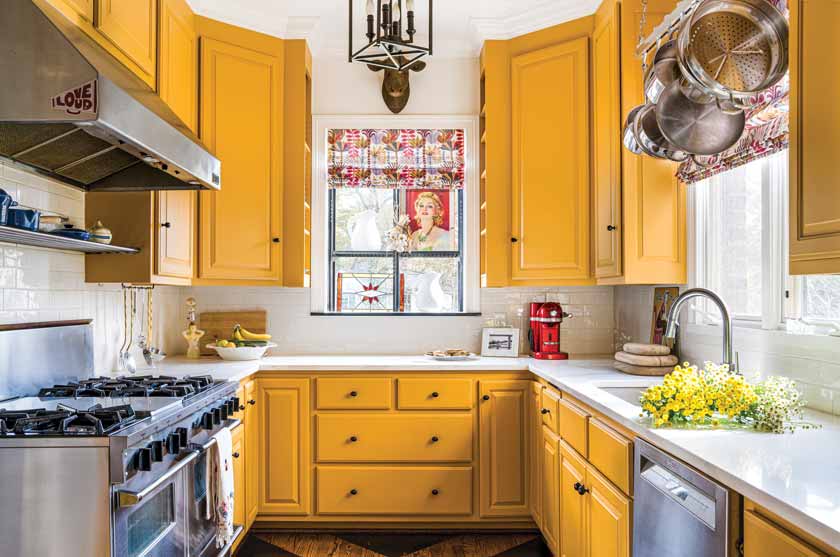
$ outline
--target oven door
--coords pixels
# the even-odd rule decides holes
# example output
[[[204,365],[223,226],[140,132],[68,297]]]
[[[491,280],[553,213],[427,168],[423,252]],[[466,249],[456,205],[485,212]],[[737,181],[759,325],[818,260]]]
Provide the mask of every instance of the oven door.
[[[187,557],[186,538],[187,516],[185,503],[187,467],[193,459],[191,454],[186,460],[177,463],[169,470],[138,491],[116,490],[114,498],[114,554],[123,557]]]

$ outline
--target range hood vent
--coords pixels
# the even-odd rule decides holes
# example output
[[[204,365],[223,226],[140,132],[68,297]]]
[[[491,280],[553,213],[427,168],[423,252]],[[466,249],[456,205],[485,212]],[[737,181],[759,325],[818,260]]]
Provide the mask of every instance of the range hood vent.
[[[4,0],[4,16],[0,20],[0,73],[10,86],[0,88],[0,156],[88,191],[126,191],[176,189],[220,189],[220,163],[159,99],[116,61],[100,51],[99,47],[48,6],[44,7],[50,17],[30,0]]]

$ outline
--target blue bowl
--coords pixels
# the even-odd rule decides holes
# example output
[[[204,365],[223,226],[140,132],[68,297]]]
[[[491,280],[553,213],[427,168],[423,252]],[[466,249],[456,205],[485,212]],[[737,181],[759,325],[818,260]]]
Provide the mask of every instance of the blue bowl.
[[[0,189],[0,225],[6,225],[8,221],[8,211],[10,207],[16,204],[16,203],[8,193],[2,189]]]
[[[90,233],[85,230],[73,228],[72,226],[68,225],[69,227],[62,229],[52,230],[51,234],[64,237],[81,240],[90,240]]]

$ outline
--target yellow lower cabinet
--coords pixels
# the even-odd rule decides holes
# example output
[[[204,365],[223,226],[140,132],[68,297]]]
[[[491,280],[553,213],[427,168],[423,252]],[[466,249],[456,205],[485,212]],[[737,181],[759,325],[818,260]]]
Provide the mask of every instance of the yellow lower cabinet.
[[[758,514],[747,509],[744,513],[744,557],[827,557],[828,554],[822,552],[795,537],[779,526]]]
[[[259,512],[263,514],[284,515],[305,515],[310,513],[310,430],[310,390],[308,378],[260,378],[258,382],[256,404],[259,417],[259,450],[262,478],[259,491]]]
[[[318,462],[471,462],[473,455],[473,414],[356,414],[319,414],[316,419],[316,457]]]
[[[243,421],[245,428],[245,443],[250,451],[250,458],[246,458],[246,500],[246,528],[250,528],[256,518],[259,506],[260,458],[261,443],[260,434],[259,415],[256,405],[257,381],[252,379],[243,383],[241,387],[242,396],[240,396],[240,417]]]
[[[509,380],[487,381],[481,380],[480,385],[480,516],[530,516],[526,478],[528,466],[528,432],[531,382],[526,380]]]
[[[474,405],[474,399],[473,380],[466,378],[449,379],[445,378],[399,378],[398,383],[398,408],[402,410],[471,410]]]
[[[363,467],[341,466],[319,466],[316,471],[317,513],[323,515],[469,515],[472,511],[472,467],[402,467],[370,466]]]
[[[630,500],[618,490],[611,485],[588,465],[584,486],[588,508],[588,524],[587,557],[629,557],[631,542],[630,529],[631,511]]]
[[[633,455],[633,441],[618,433],[604,421],[595,417],[591,417],[588,424],[588,459],[591,464],[608,479],[628,495],[632,495]]]
[[[542,425],[541,452],[541,472],[540,479],[541,519],[538,523],[545,539],[553,555],[559,555],[561,507],[561,497],[559,484],[561,459],[559,446],[560,438],[547,427]]]
[[[245,525],[246,521],[246,490],[245,446],[244,425],[239,425],[233,430],[232,435],[233,468],[234,480],[234,504],[233,521],[234,525]],[[236,542],[234,546],[234,550],[244,538],[244,533]]]
[[[565,441],[560,441],[560,519],[559,538],[560,556],[565,557],[584,557],[586,553],[587,530],[586,526],[587,508],[587,501],[585,489],[586,475],[586,463]]]
[[[544,387],[538,383],[533,381],[531,388],[530,397],[530,412],[529,439],[530,461],[528,478],[530,509],[532,518],[536,524],[540,526],[542,512],[541,507],[542,445],[543,441],[541,407],[541,394]]]
[[[385,410],[392,408],[392,398],[393,384],[391,378],[337,377],[320,378],[316,378],[316,409],[321,410]]]

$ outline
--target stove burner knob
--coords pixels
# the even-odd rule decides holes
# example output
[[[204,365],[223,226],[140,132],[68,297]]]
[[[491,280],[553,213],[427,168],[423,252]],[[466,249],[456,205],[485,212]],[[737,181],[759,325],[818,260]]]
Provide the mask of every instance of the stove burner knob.
[[[228,407],[226,403],[224,403],[219,407],[221,418],[221,420],[227,420],[228,418]]]
[[[220,425],[222,420],[220,408],[214,408],[212,411],[212,418],[214,425]]]
[[[176,432],[171,432],[167,437],[166,441],[167,447],[167,451],[171,454],[177,454],[180,452],[181,444],[181,440],[180,435]]]
[[[228,413],[229,415],[233,415],[237,410],[238,405],[235,401],[234,399],[229,399],[226,403],[228,409]]]
[[[163,459],[163,440],[156,440],[151,442],[149,446],[151,450],[151,455],[152,461],[157,462],[161,462]]]
[[[187,447],[189,440],[189,432],[188,428],[184,427],[179,427],[175,430],[179,437],[179,443],[181,447]]]
[[[207,412],[203,414],[201,422],[204,429],[211,430],[213,429],[213,416],[212,412]]]
[[[240,407],[240,400],[238,396],[236,396],[231,399],[233,403],[234,408],[240,409],[240,410],[244,409],[244,407]]]
[[[147,448],[142,448],[137,451],[136,456],[136,468],[141,471],[150,471],[152,466],[151,453],[151,449]]]

